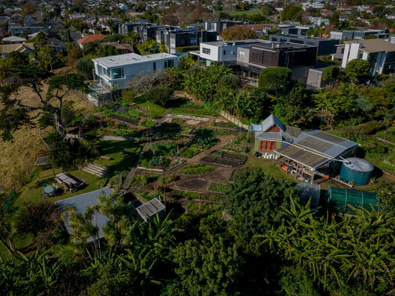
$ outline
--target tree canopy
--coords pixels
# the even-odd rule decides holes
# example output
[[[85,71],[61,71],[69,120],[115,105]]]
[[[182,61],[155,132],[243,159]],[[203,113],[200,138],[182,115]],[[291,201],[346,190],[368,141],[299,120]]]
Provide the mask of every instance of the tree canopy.
[[[257,37],[256,32],[252,29],[246,26],[240,25],[236,25],[238,26],[233,26],[224,30],[222,33],[222,37],[226,40],[230,41],[231,40],[240,40],[253,39]]]
[[[292,77],[292,72],[289,68],[283,67],[268,67],[264,69],[259,73],[259,87],[268,91],[275,91],[276,95],[281,88],[283,88],[283,90],[290,81]]]
[[[29,63],[27,59],[21,54],[13,54],[5,60],[1,61],[0,66],[2,71],[1,78],[1,97],[3,106],[0,115],[0,127],[1,135],[3,140],[11,140],[13,132],[23,126],[27,126],[35,124],[35,119],[38,119],[42,128],[50,125],[54,126],[59,134],[65,136],[65,128],[62,122],[61,114],[64,98],[72,89],[85,91],[86,87],[81,76],[77,74],[70,74],[51,76],[46,72],[33,63]],[[28,105],[23,103],[23,100],[17,97],[18,91],[22,86],[27,86],[32,90],[36,98],[36,104]],[[42,88],[44,79],[47,79],[48,89],[44,95]]]

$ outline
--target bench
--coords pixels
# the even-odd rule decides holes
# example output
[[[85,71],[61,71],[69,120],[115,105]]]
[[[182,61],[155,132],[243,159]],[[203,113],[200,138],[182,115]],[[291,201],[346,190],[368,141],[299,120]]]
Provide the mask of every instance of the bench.
[[[100,156],[101,159],[110,160],[114,159],[113,158],[108,156]]]

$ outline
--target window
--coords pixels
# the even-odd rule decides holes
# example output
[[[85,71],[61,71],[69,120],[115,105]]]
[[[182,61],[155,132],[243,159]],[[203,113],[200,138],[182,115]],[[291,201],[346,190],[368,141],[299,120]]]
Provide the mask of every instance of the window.
[[[156,63],[154,61],[153,66],[153,71],[156,71]]]
[[[195,37],[196,38],[191,38],[190,41],[190,45],[192,46],[196,46],[197,44],[197,38]]]
[[[115,68],[117,69],[112,69],[112,79],[117,79],[124,78],[124,75],[123,68]]]
[[[260,149],[258,150],[263,151],[272,151],[276,149],[276,142],[274,141],[260,141]]]
[[[223,53],[223,55],[226,55],[226,50],[224,50]]]
[[[342,48],[341,50],[341,54],[344,54],[344,50],[346,49]]]
[[[165,68],[169,68],[174,67],[174,61],[172,60],[168,60],[164,62],[164,66]]]
[[[208,48],[204,48],[203,46],[202,51],[204,54],[210,54],[211,50]]]

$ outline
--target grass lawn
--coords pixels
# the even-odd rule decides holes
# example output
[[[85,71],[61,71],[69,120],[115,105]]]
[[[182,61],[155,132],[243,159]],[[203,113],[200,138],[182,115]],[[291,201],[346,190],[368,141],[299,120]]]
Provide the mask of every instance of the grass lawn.
[[[152,103],[148,101],[146,101],[137,105],[147,109],[147,115],[148,117],[156,119],[157,118],[161,118],[166,109],[166,108],[160,106]]]
[[[262,168],[265,172],[266,173],[271,175],[275,178],[281,180],[287,180],[295,182],[299,182],[299,181],[283,171],[281,169],[279,166],[273,164],[273,160],[271,160],[260,158],[252,157],[248,157],[247,163],[246,163],[244,167],[255,168]]]
[[[23,188],[16,201],[15,202],[15,206],[20,206],[25,202],[29,202],[38,203],[39,201],[49,199],[55,201],[60,200],[95,190],[99,189],[97,183],[100,178],[94,175],[88,173],[81,170],[68,171],[67,173],[83,182],[87,186],[82,189],[74,192],[65,191],[61,194],[57,196],[51,197],[46,197],[41,194],[43,190],[42,185],[44,183],[51,184],[53,183],[58,184],[54,179],[54,174],[52,169],[51,169],[40,172],[40,173],[36,180],[35,180]],[[56,174],[62,171],[60,168],[54,171]]]
[[[133,141],[101,141],[101,148],[103,156],[111,157],[111,160],[103,159],[99,158],[94,161],[95,163],[109,167],[110,169],[108,176],[109,177],[113,176],[116,172],[120,172],[125,170],[129,170],[136,160],[138,155],[142,148],[143,144],[137,143]],[[123,156],[121,155],[120,151],[123,151]]]
[[[244,14],[248,16],[256,14],[258,14],[261,12],[258,10],[239,10],[235,11],[227,11],[228,14],[233,17],[234,16],[242,16]]]
[[[205,109],[203,106],[195,105],[199,107],[192,106],[194,107],[187,107],[189,106],[172,108],[171,109],[169,113],[170,114],[174,114],[191,116],[200,117],[215,116],[219,115],[215,112]]]

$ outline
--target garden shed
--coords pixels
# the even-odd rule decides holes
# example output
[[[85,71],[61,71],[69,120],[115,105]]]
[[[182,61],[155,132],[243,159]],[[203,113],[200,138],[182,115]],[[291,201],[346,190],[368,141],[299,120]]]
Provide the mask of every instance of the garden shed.
[[[326,204],[329,211],[335,213],[349,214],[353,215],[356,213],[348,206],[350,205],[356,208],[362,208],[370,210],[373,208],[378,209],[379,207],[377,203],[377,194],[375,193],[349,189],[332,187],[328,187],[328,190],[326,196]]]

